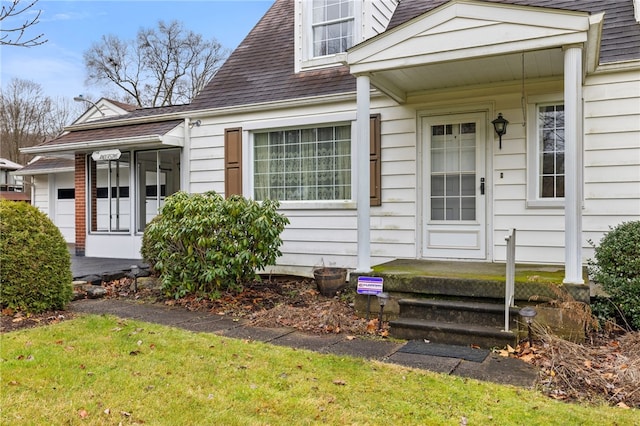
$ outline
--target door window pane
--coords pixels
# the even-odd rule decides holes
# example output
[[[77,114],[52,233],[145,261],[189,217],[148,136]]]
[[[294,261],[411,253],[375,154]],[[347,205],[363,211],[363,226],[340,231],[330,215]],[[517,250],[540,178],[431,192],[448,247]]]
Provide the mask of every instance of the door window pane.
[[[431,160],[431,192],[430,196],[431,206],[431,220],[445,220],[449,221],[470,220],[476,220],[476,147],[475,122],[431,126],[431,146],[430,150]]]

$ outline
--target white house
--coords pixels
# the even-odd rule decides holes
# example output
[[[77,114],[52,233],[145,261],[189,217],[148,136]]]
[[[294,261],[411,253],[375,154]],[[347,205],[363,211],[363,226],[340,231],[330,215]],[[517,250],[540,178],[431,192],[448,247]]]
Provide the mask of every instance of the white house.
[[[491,0],[313,0],[277,0],[191,105],[129,111],[117,116],[73,124],[63,137],[22,151],[42,155],[74,155],[75,239],[77,254],[124,258],[138,256],[144,226],[162,205],[164,198],[177,190],[239,194],[255,199],[276,198],[291,223],[283,233],[282,255],[273,271],[304,274],[320,264],[340,266],[363,272],[392,258],[505,261],[505,235],[510,227],[518,230],[517,262],[564,264],[567,283],[583,283],[582,266],[592,254],[587,240],[598,241],[610,227],[640,216],[640,3],[632,0]],[[498,135],[493,125],[501,117],[508,121],[505,134]]]

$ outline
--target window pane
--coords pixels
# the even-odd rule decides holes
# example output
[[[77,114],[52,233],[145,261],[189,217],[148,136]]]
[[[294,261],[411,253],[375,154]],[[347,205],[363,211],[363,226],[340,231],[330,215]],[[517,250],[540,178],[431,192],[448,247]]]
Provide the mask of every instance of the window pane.
[[[444,220],[444,199],[442,198],[432,198],[431,201],[431,220]]]
[[[475,186],[475,175],[462,175],[461,190],[461,195],[466,196],[475,196],[476,189]]]
[[[461,220],[476,220],[475,213],[475,201],[476,203],[475,197],[464,197],[461,199],[462,209]]]
[[[431,177],[431,195],[434,196],[443,196],[445,192],[444,177],[445,176],[440,175],[436,175]]]
[[[445,216],[446,220],[460,220],[460,198],[456,197],[447,197],[445,200],[445,204],[446,206],[445,211],[446,215]]]
[[[556,189],[555,187],[556,192],[555,196],[558,197],[564,197],[564,176],[558,176],[556,180]]]
[[[281,131],[256,134],[254,139],[261,143],[254,147],[254,197],[258,200],[276,196],[278,200],[318,200],[351,199],[351,126],[330,126],[319,128]],[[264,150],[265,137],[268,150]]]
[[[565,148],[564,133],[564,105],[546,105],[538,107],[538,127],[540,158],[539,169],[538,173],[540,177],[540,189],[539,196],[542,198],[560,198],[564,197],[564,152]]]
[[[312,5],[313,50],[313,56],[323,56],[343,52],[353,45],[353,32],[355,20],[353,4],[353,0],[323,0],[319,1],[314,1]]]
[[[555,184],[553,176],[543,176],[541,180],[542,180],[541,191],[541,196],[546,198],[549,197],[554,197]]]
[[[460,195],[460,176],[456,174],[457,175],[448,174],[446,177],[446,196],[456,196]]]

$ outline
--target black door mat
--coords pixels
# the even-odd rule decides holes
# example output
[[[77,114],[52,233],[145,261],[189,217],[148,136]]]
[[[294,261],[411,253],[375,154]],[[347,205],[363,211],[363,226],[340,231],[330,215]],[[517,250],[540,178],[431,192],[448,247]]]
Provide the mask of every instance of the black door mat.
[[[416,340],[411,340],[401,348],[397,352],[445,357],[457,358],[480,363],[488,356],[490,350],[462,346],[441,344],[437,343],[428,343],[424,341]]]

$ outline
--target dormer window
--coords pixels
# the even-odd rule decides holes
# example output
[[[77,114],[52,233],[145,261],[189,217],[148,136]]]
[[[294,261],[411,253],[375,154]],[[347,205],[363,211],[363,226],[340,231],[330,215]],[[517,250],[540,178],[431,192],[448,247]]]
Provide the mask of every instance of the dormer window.
[[[355,21],[354,4],[352,0],[313,0],[312,19],[313,47],[313,57],[317,57],[331,55],[344,52],[354,44],[354,31]]]

